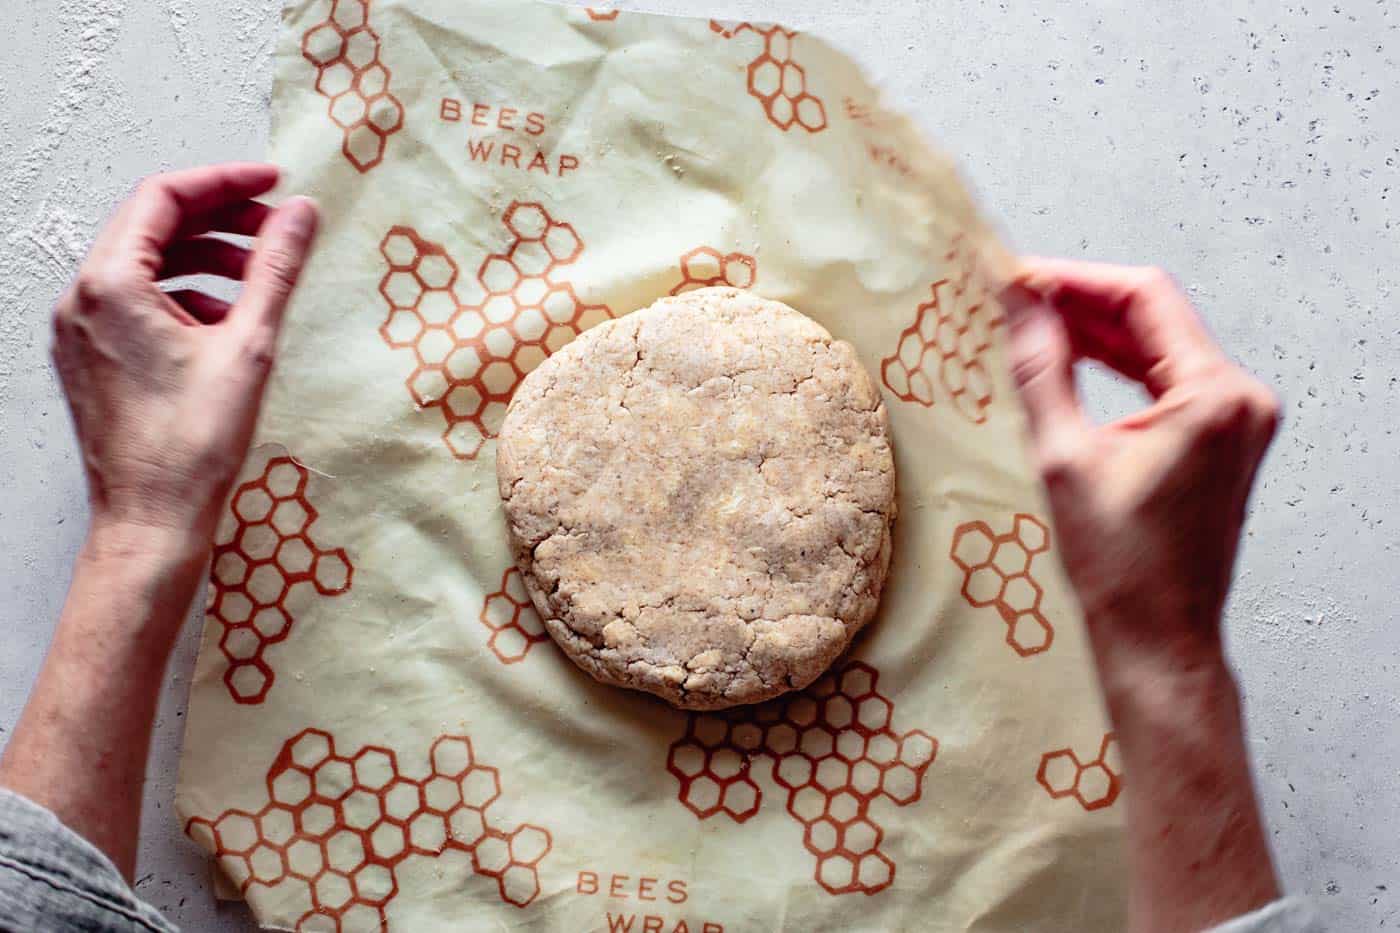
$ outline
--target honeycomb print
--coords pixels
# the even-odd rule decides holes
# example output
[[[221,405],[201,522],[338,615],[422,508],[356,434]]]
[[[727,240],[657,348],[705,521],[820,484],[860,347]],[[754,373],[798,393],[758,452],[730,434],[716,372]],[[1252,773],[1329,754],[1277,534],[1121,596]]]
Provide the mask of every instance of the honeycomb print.
[[[403,127],[404,111],[401,101],[389,91],[391,73],[381,60],[380,35],[368,24],[371,0],[321,0],[325,17],[304,34],[301,45],[303,57],[317,68],[316,91],[328,100],[328,116],[343,133],[343,155],[362,174],[382,163],[388,137]]]
[[[992,343],[992,331],[1001,324],[1000,314],[989,299],[988,289],[972,254],[958,242],[946,257],[955,270],[953,277],[933,283],[931,300],[918,307],[913,324],[902,332],[895,355],[882,360],[881,376],[887,388],[899,399],[929,407],[935,403],[932,371],[956,409],[974,424],[985,424],[994,389],[984,359]]]
[[[486,598],[480,620],[492,633],[487,646],[502,663],[509,665],[523,661],[533,646],[548,641],[548,635],[532,604],[524,585],[522,576],[518,568],[512,567],[503,574],[501,589]]]
[[[762,53],[747,65],[747,87],[749,94],[761,103],[771,123],[786,132],[797,126],[813,134],[827,128],[827,118],[823,101],[808,91],[805,70],[794,60],[792,45],[797,33],[777,25],[761,26],[745,22],[729,25],[711,19],[711,29],[728,40],[745,31],[750,31],[761,38],[764,44]]]
[[[315,596],[337,596],[349,589],[354,570],[344,550],[321,548],[310,531],[319,514],[305,496],[309,471],[287,456],[269,460],[260,477],[238,486],[230,504],[236,524],[227,541],[217,542],[213,550],[207,615],[224,628],[218,647],[229,663],[223,679],[233,699],[240,704],[259,704],[266,698],[275,676],[265,657],[268,646],[285,641],[295,620],[295,610]]]
[[[682,281],[669,292],[673,296],[698,288],[713,286],[728,286],[746,289],[753,286],[757,273],[756,259],[752,256],[735,252],[723,255],[711,247],[699,247],[683,255],[679,262]]]
[[[1033,515],[1016,514],[1008,531],[999,534],[985,521],[973,521],[959,526],[954,534],[950,556],[964,574],[961,592],[969,604],[977,608],[993,606],[1007,626],[1006,642],[1023,658],[1049,650],[1055,631],[1043,612],[1043,589],[1032,576],[1035,559],[1049,550],[1048,527]]]
[[[613,316],[608,306],[584,303],[561,273],[581,255],[584,245],[571,225],[554,220],[540,204],[514,202],[502,217],[511,238],[503,252],[486,256],[470,282],[460,275],[458,266],[441,245],[425,240],[412,227],[395,226],[381,242],[381,252],[389,267],[379,287],[390,310],[378,332],[391,348],[412,351],[416,365],[405,383],[417,406],[440,410],[446,422],[443,440],[457,459],[474,459],[487,440],[496,437],[511,395],[525,374],[585,329]]]
[[[1036,778],[1053,799],[1072,797],[1086,810],[1091,811],[1105,808],[1113,804],[1121,790],[1121,766],[1117,741],[1113,732],[1104,735],[1096,758],[1083,764],[1071,749],[1067,748],[1049,752],[1042,756]]]
[[[398,893],[397,867],[411,856],[436,857],[449,849],[470,853],[475,873],[495,880],[500,899],[521,908],[539,895],[538,865],[553,846],[549,831],[527,823],[511,829],[496,824],[488,811],[502,793],[498,770],[479,763],[469,737],[444,735],[430,749],[430,774],[419,780],[401,774],[394,751],[369,745],[351,754],[340,754],[330,733],[308,728],[286,742],[265,776],[269,803],[256,813],[232,809],[213,819],[191,818],[185,833],[217,857],[228,878],[245,897],[266,894],[271,902],[300,909],[297,931],[386,930],[385,907]]]
[[[723,813],[736,822],[743,823],[758,813],[763,797],[754,763],[765,756],[771,763],[771,778],[786,795],[786,811],[804,827],[804,847],[817,859],[813,878],[830,894],[875,893],[892,884],[896,864],[880,849],[885,830],[871,815],[871,803],[883,796],[903,807],[921,798],[923,777],[936,755],[938,742],[920,729],[899,735],[891,727],[893,704],[876,690],[878,674],[870,665],[853,661],[838,672],[829,673],[806,690],[765,704],[717,714],[691,714],[684,737],[672,744],[666,766],[680,783],[679,800],[701,820]]]
[[[873,107],[855,100],[850,97],[845,97],[842,102],[847,117],[851,120],[868,128],[876,128],[875,111]]]

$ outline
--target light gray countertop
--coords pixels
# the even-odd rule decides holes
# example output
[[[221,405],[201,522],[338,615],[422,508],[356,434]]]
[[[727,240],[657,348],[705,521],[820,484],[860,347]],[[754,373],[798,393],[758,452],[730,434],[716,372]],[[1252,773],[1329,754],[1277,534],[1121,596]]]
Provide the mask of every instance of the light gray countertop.
[[[1287,408],[1283,432],[1262,476],[1229,618],[1229,644],[1247,694],[1251,749],[1279,863],[1290,890],[1316,896],[1340,932],[1400,926],[1400,618],[1396,561],[1400,401],[1400,324],[1394,292],[1400,273],[1400,88],[1400,4],[1362,0],[1204,4],[1167,0],[1148,3],[806,0],[647,0],[644,9],[780,22],[829,37],[866,63],[891,96],[955,153],[1018,249],[1164,266],[1176,273],[1229,350],[1280,390]],[[264,154],[277,1],[2,0],[8,48],[0,80],[0,295],[0,553],[0,742],[5,741],[44,652],[86,520],[81,470],[47,354],[50,307],[110,205],[152,170]],[[213,908],[203,859],[179,833],[170,808],[197,627],[191,624],[174,657],[158,722],[141,852],[138,891],[190,930],[250,929],[243,907]],[[1088,393],[1101,412],[1118,413],[1133,396],[1104,378],[1093,378]]]

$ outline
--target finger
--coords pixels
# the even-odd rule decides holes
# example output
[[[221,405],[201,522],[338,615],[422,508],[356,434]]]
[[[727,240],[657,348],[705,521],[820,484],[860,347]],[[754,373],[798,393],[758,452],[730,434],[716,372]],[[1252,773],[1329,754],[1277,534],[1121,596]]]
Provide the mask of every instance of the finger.
[[[226,318],[231,308],[229,303],[210,295],[192,290],[176,290],[165,294],[198,324],[218,324]]]
[[[1070,339],[1073,352],[1077,358],[1096,360],[1136,382],[1144,384],[1150,373],[1143,359],[1123,330],[1103,322],[1079,318],[1071,320],[1061,315]]]
[[[1073,374],[1074,356],[1069,336],[1061,319],[1040,296],[1023,286],[1014,285],[1002,292],[1002,301],[1007,309],[1009,329],[1008,345],[1014,379],[1026,410],[1033,442],[1042,454],[1049,453],[1060,459],[1070,456],[1086,439],[1091,426],[1079,402]]]
[[[314,203],[306,197],[295,197],[282,204],[267,221],[257,242],[247,270],[244,290],[233,311],[233,321],[250,338],[259,338],[268,344],[275,341],[287,303],[303,268],[316,232],[318,216]]]
[[[161,280],[189,275],[206,274],[236,280],[242,280],[251,253],[248,249],[222,240],[205,237],[176,241],[165,252],[164,263],[156,278]]]
[[[244,200],[221,207],[193,218],[177,231],[177,238],[189,237],[208,232],[219,232],[251,237],[256,236],[262,225],[274,210],[269,205],[253,200]]]
[[[159,270],[164,249],[180,234],[182,227],[197,226],[213,212],[255,197],[271,189],[277,180],[278,170],[274,166],[256,163],[227,163],[154,176],[141,184],[136,193],[119,211],[93,251],[106,258],[132,262],[136,268],[153,275]]]
[[[1156,398],[1169,389],[1219,361],[1222,355],[1186,297],[1167,274],[1160,270],[1058,259],[1029,258],[1022,260],[1019,281],[1046,297],[1090,355],[1118,368],[1128,377],[1142,382]]]

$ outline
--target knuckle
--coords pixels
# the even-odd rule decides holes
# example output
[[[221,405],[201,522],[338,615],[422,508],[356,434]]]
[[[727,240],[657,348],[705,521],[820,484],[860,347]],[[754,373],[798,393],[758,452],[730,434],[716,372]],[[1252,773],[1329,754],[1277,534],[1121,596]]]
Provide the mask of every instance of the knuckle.
[[[134,196],[141,199],[148,199],[163,196],[167,187],[166,175],[162,174],[154,174],[145,177],[136,186]]]
[[[1179,292],[1180,288],[1174,276],[1164,268],[1159,266],[1146,266],[1139,269],[1140,284],[1145,290],[1151,292]]]
[[[1030,386],[1068,363],[1063,349],[1051,341],[1027,336],[1020,331],[1013,331],[1008,342],[1011,374],[1016,385],[1023,388]]]
[[[270,328],[258,327],[243,341],[241,356],[245,365],[257,372],[264,372],[270,370],[276,358],[276,337]]]
[[[1242,432],[1247,422],[1247,404],[1243,397],[1236,393],[1227,394],[1222,392],[1211,399],[1209,403],[1202,406],[1195,422],[1198,436],[1209,439],[1231,436]]]
[[[133,276],[117,264],[109,261],[97,265],[84,268],[77,277],[74,288],[73,309],[78,312],[89,311],[123,294],[133,286]]]
[[[50,335],[49,356],[53,361],[58,362],[61,355],[73,339],[71,324],[63,317],[57,314],[54,317]]]
[[[1262,381],[1251,378],[1250,381],[1252,386],[1256,410],[1260,415],[1276,421],[1281,415],[1282,405],[1279,395],[1274,389]]]
[[[78,300],[79,289],[76,281],[66,288],[53,307],[52,323],[56,332],[65,330],[74,314],[74,307]]]
[[[1043,482],[1047,488],[1053,490],[1063,488],[1074,482],[1080,470],[1078,458],[1063,445],[1043,445],[1036,451],[1036,462]]]
[[[1280,407],[1277,397],[1272,390],[1233,365],[1226,365],[1210,383],[1211,387],[1198,404],[1195,425],[1202,435],[1208,437],[1243,435],[1260,435],[1271,438],[1280,417]]]
[[[1251,380],[1253,384],[1251,392],[1250,411],[1251,422],[1258,436],[1266,443],[1272,440],[1278,429],[1282,413],[1282,406],[1276,393],[1270,388],[1261,383]]]
[[[300,253],[284,244],[275,244],[267,247],[264,253],[263,259],[268,275],[276,286],[284,290],[290,289],[296,282],[300,272],[301,264]]]
[[[1027,348],[1013,338],[1011,342],[1010,366],[1015,383],[1021,387],[1033,382],[1048,370],[1054,362],[1051,353],[1043,347]]]
[[[1069,485],[1073,477],[1073,470],[1070,464],[1060,458],[1050,460],[1040,460],[1039,467],[1041,479],[1046,488],[1050,490],[1062,489]]]

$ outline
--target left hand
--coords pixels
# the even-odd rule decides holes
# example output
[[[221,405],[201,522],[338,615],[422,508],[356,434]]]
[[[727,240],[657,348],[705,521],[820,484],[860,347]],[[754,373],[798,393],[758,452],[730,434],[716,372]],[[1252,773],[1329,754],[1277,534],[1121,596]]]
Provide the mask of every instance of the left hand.
[[[248,449],[275,350],[283,314],[314,237],[318,214],[308,198],[291,198],[276,210],[252,199],[273,188],[278,171],[271,165],[233,163],[159,175],[145,180],[104,229],[55,311],[53,355],[74,419],[88,479],[94,541],[122,549],[147,549],[153,540],[173,540],[202,558],[217,523],[217,514]],[[163,279],[204,273],[244,282],[242,294],[232,305],[195,291],[165,292],[158,285]],[[258,237],[253,251],[203,234],[214,232]]]

